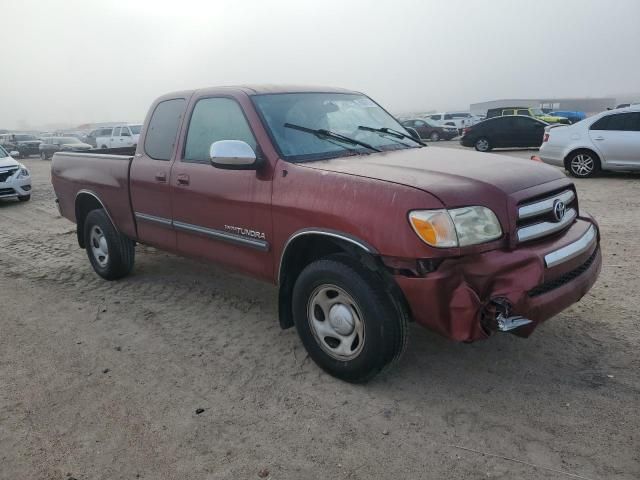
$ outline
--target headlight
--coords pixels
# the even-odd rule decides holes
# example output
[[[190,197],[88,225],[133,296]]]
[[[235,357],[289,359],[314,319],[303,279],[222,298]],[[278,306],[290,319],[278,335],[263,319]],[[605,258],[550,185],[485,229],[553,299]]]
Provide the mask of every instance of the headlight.
[[[502,237],[502,232],[500,224],[493,210],[480,206],[471,206],[448,210],[427,210],[410,212],[409,219],[414,230],[423,241],[431,246],[442,248],[474,245],[484,243]]]
[[[16,179],[18,179],[31,176],[28,170],[24,165],[20,165],[20,169],[18,171],[18,175],[17,173]]]

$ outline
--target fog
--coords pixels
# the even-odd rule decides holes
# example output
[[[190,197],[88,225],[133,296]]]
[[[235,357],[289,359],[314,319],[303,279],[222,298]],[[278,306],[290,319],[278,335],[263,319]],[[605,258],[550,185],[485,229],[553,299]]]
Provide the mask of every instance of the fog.
[[[0,128],[39,128],[105,121],[141,121],[152,99],[171,90],[220,85],[262,83],[331,85],[364,91],[395,113],[439,109],[468,109],[469,103],[502,98],[607,96],[640,90],[640,1],[526,0],[427,1],[423,0],[326,0],[236,1],[154,0],[142,1],[70,0],[62,1],[0,0],[0,38],[3,49],[0,83]]]

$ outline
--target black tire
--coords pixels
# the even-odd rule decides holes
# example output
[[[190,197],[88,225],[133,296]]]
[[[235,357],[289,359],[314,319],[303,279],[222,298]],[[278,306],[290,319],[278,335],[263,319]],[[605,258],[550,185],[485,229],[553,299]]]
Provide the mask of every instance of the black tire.
[[[47,160],[48,158],[45,152],[44,151],[40,153],[41,160]]]
[[[590,150],[583,149],[571,153],[565,160],[565,168],[569,173],[571,175],[577,178],[589,178],[595,176],[601,172],[601,163],[597,154]]]
[[[109,148],[105,145],[103,145],[99,148],[104,149],[106,149]]]
[[[436,142],[440,140],[440,136],[438,132],[436,131],[432,131],[429,138],[431,142]]]
[[[369,380],[399,359],[406,345],[407,333],[407,315],[405,311],[386,289],[383,279],[353,258],[343,254],[337,254],[311,263],[301,272],[294,285],[292,301],[294,320],[299,335],[309,355],[323,370],[342,380],[353,383],[362,383]],[[362,327],[362,343],[355,347],[355,356],[348,358],[336,358],[336,354],[328,353],[328,340],[336,340],[339,335],[332,339],[331,335],[323,336],[324,340],[319,339],[316,327],[312,326],[313,319],[309,315],[316,316],[314,299],[318,298],[315,292],[322,291],[326,288],[340,290],[355,302],[354,317]],[[333,328],[327,315],[323,320],[329,328]],[[334,302],[330,307],[331,311],[343,304]],[[325,309],[321,308],[322,316]]]
[[[105,211],[100,209],[90,211],[84,222],[84,242],[88,257],[95,272],[106,280],[115,280],[124,277],[130,273],[134,265],[135,253],[135,245],[133,241],[117,232]],[[101,240],[96,241],[98,237],[106,242],[106,255],[98,256],[94,251],[104,246]]]
[[[491,143],[487,137],[480,137],[474,142],[474,146],[477,151],[482,152],[487,152],[491,151],[493,147],[492,147]]]
[[[19,196],[17,197],[20,202],[26,202],[30,200],[31,196],[30,193],[29,195]]]

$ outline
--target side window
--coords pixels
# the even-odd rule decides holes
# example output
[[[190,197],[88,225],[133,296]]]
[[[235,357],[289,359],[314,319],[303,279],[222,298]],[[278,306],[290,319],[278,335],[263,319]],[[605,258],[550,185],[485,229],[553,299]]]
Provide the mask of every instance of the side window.
[[[637,119],[640,115],[636,113],[624,113],[622,114],[618,114],[608,115],[598,120],[591,126],[591,130],[625,131],[638,131]]]
[[[430,118],[434,120],[439,120],[441,119],[441,115],[432,115]]]
[[[414,122],[414,126],[418,127],[422,127],[425,126],[425,122],[423,121],[419,121],[419,120]]]
[[[185,145],[184,160],[188,162],[203,163],[209,163],[209,154],[211,143],[222,140],[240,140],[246,142],[255,150],[257,144],[241,108],[236,101],[228,98],[205,98],[197,102],[192,113]]]
[[[502,113],[503,116],[508,115],[514,115],[514,110],[512,109],[505,109],[507,110],[503,110]]]
[[[131,136],[131,134],[128,127],[125,126],[121,128],[121,136]]]
[[[529,116],[530,114],[528,110],[526,109],[520,109],[516,111],[517,116],[518,115]]]
[[[145,138],[144,149],[146,154],[151,158],[157,160],[170,160],[176,140],[180,123],[186,107],[186,103],[184,99],[171,99],[159,103],[156,107],[150,119]]]
[[[120,136],[120,127],[117,127],[113,129],[113,131],[112,136],[116,137]]]
[[[637,113],[630,113],[629,115],[631,118],[629,124],[629,130],[636,132],[640,132],[640,112],[635,112]]]
[[[445,114],[444,117],[445,120],[449,120],[455,117],[452,116],[454,115],[449,114]]]

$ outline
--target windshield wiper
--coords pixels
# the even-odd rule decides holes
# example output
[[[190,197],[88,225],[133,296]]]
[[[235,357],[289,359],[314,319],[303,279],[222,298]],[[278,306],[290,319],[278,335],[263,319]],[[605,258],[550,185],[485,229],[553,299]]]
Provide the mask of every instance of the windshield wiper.
[[[367,131],[386,134],[398,138],[405,138],[413,141],[418,144],[422,146],[426,146],[425,143],[411,136],[390,128],[385,127],[381,128],[376,128],[365,126],[359,126],[358,129],[365,131]]]
[[[376,152],[380,152],[383,151],[366,143],[325,129],[314,129],[290,123],[285,123],[284,127],[312,134],[322,139],[330,139],[339,140],[349,144],[361,146]]]

